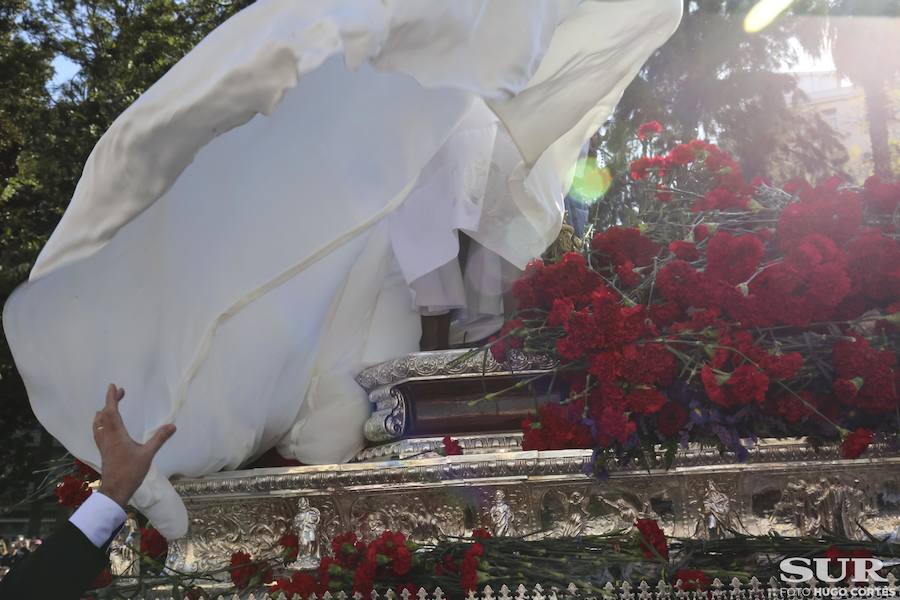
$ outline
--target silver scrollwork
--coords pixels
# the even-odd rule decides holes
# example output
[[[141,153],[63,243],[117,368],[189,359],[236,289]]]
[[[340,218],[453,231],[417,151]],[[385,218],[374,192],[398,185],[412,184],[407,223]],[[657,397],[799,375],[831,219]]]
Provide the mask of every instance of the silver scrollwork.
[[[364,426],[364,434],[367,440],[374,442],[383,442],[397,439],[404,434],[406,426],[406,401],[401,391],[396,388],[384,387],[370,393],[370,399],[375,405],[374,411]]]

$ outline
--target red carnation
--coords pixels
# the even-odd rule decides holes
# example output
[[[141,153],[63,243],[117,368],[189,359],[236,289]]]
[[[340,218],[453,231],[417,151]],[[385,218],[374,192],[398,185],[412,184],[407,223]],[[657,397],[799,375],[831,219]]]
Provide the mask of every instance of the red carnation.
[[[670,202],[673,198],[673,194],[668,188],[661,186],[657,186],[655,195],[657,200],[661,202],[666,203]]]
[[[654,257],[660,253],[660,246],[644,235],[635,227],[620,227],[616,226],[594,235],[591,245],[592,250],[599,255],[598,263],[601,267],[605,265],[615,267],[622,266],[629,263],[634,267],[640,267],[650,265]]]
[[[707,267],[705,273],[713,279],[723,280],[732,285],[736,285],[746,281],[756,270],[763,255],[764,248],[762,242],[754,235],[750,234],[735,236],[721,230],[709,240],[707,248]]]
[[[638,130],[638,136],[639,140],[644,141],[662,132],[663,129],[662,124],[654,120],[641,124]]]
[[[638,519],[635,524],[640,534],[640,546],[646,558],[654,558],[658,556],[668,560],[669,554],[667,544],[666,537],[656,521],[652,519]]]
[[[874,438],[874,434],[871,430],[863,428],[858,428],[847,436],[843,442],[842,447],[842,454],[845,459],[856,459],[864,453],[872,442]]]
[[[75,463],[75,467],[78,474],[85,482],[90,483],[100,480],[100,474],[90,466],[76,458]]]
[[[473,530],[471,537],[475,539],[489,539],[493,537],[490,531],[482,528],[478,528]]]
[[[887,214],[893,214],[900,203],[900,182],[889,183],[877,175],[873,175],[866,180],[864,184],[865,191],[864,200],[867,206],[875,212]]]
[[[697,200],[692,206],[692,210],[696,212],[710,210],[721,210],[736,209],[741,210],[747,208],[749,201],[749,197],[726,187],[716,187]]]
[[[829,567],[836,567],[840,568],[840,564],[839,559],[868,558],[872,558],[873,554],[869,551],[861,548],[851,549],[846,549],[838,548],[834,546],[829,546],[821,556],[829,559]],[[856,576],[855,564],[851,559],[848,563],[846,579],[852,579]]]
[[[706,224],[702,224],[702,223],[693,228],[693,236],[694,240],[698,243],[703,241],[708,238],[710,234],[709,228]]]
[[[764,358],[761,365],[766,373],[773,379],[788,379],[795,376],[803,364],[803,356],[798,352],[789,352],[782,354],[771,354]]]
[[[572,300],[568,298],[558,298],[553,301],[552,308],[547,318],[547,324],[550,326],[563,326],[568,322],[571,315],[574,311],[574,304]]]
[[[294,560],[297,558],[299,550],[299,541],[297,535],[290,533],[286,533],[280,537],[277,544],[282,548],[282,558],[286,563]]]
[[[167,553],[168,547],[167,541],[157,529],[152,528],[141,528],[140,533],[140,553],[155,560],[158,560]]]
[[[896,354],[887,350],[878,350],[872,347],[866,339],[860,338],[851,341],[842,340],[833,347],[832,356],[836,374],[838,378],[834,383],[836,393],[846,402],[874,415],[892,412],[900,402],[896,381],[898,374],[895,368],[897,360]],[[858,391],[854,395],[848,384],[843,381],[849,381]]]
[[[407,596],[410,600],[415,600],[418,589],[414,584],[410,583],[403,584],[405,585],[395,587],[394,591],[398,598],[402,598],[405,591]]]
[[[900,242],[877,232],[870,232],[853,240],[847,247],[848,272],[852,283],[852,289],[864,297],[869,302],[880,306],[900,299]]]
[[[632,390],[626,397],[626,401],[630,410],[636,413],[644,415],[650,415],[658,413],[663,406],[667,403],[666,397],[658,390],[654,388],[638,387]]]
[[[477,588],[478,580],[478,576],[477,569],[480,564],[480,559],[484,554],[484,548],[481,544],[476,542],[469,547],[465,553],[461,562],[460,571],[461,586],[465,592],[473,591]]]
[[[769,397],[764,408],[766,412],[777,416],[792,424],[799,422],[813,414],[812,407],[817,407],[821,401],[807,391],[799,391],[796,396],[792,393],[780,393]]]
[[[402,576],[408,574],[412,567],[412,554],[408,548],[404,545],[400,545],[395,548],[391,556],[391,565],[394,576]]]
[[[620,356],[620,369],[621,377],[629,383],[635,385],[651,385],[666,386],[672,383],[676,376],[678,367],[675,357],[669,349],[662,344],[654,343],[648,343],[642,345],[630,344],[622,348]]]
[[[239,589],[244,589],[261,581],[266,582],[271,579],[271,572],[262,564],[255,563],[251,555],[244,552],[236,552],[231,555],[229,571],[231,579],[235,586]]]
[[[537,450],[538,451],[549,449],[549,445],[546,439],[541,423],[530,416],[524,418],[521,425],[523,433],[522,448],[525,451]]]
[[[277,596],[278,592],[283,592],[286,598],[292,598],[297,594],[301,600],[305,600],[314,594],[317,594],[323,591],[322,587],[313,575],[297,571],[293,573],[289,578],[281,578],[275,581],[274,585],[269,591],[272,596]]]
[[[453,559],[451,555],[445,554],[440,561],[435,564],[434,571],[435,575],[440,576],[447,574],[459,574],[459,565]]]
[[[449,436],[445,436],[442,441],[443,447],[442,451],[442,455],[447,456],[462,455],[463,451],[461,446],[459,442]]]
[[[657,430],[666,438],[673,438],[678,435],[682,428],[687,424],[689,417],[687,409],[681,404],[677,402],[671,401],[663,406],[657,414]]]
[[[670,152],[668,156],[668,162],[674,166],[683,166],[693,162],[696,158],[696,154],[694,148],[687,144],[677,144]]]
[[[745,364],[740,366],[732,373],[727,382],[730,393],[737,399],[739,403],[744,404],[754,400],[760,404],[764,402],[765,398],[765,394],[769,386],[769,379],[767,375],[754,366]]]
[[[320,561],[318,569],[318,575],[320,586],[323,590],[328,590],[331,582],[331,577],[341,577],[344,573],[344,568],[334,557],[324,556]]]
[[[464,562],[460,570],[460,584],[464,592],[472,592],[476,591],[478,582],[477,573],[477,566],[472,563],[466,563]]]
[[[767,267],[751,284],[750,292],[761,300],[760,304],[767,324],[781,324],[804,326],[811,321],[830,319],[851,289],[851,279],[847,272],[846,257],[831,239],[819,234],[810,234],[796,242],[782,262]]]
[[[511,349],[521,348],[523,345],[523,341],[519,334],[524,325],[521,319],[514,319],[506,321],[497,336],[491,339],[492,343],[490,347],[491,352],[495,360],[502,363],[506,358],[507,352]]]
[[[682,260],[675,260],[668,263],[659,270],[656,280],[656,285],[663,297],[686,307],[692,305],[697,298],[696,294],[703,276],[687,262]]]
[[[113,577],[110,568],[106,567],[98,574],[96,578],[89,583],[87,589],[92,590],[107,587],[112,583]]]
[[[701,379],[708,396],[712,402],[725,408],[733,408],[745,405],[753,401],[763,404],[769,384],[769,379],[767,375],[752,365],[745,364],[737,367],[731,374],[725,373],[716,374],[710,365],[705,365],[701,370]]]
[[[630,174],[633,180],[640,180],[645,178],[650,173],[655,170],[659,171],[665,168],[667,163],[665,157],[641,157],[630,163]]]
[[[548,265],[538,262],[530,264],[522,277],[513,284],[513,293],[517,301],[520,313],[534,308],[549,311],[556,299],[563,298],[571,299],[576,308],[581,308],[590,302],[590,296],[593,291],[603,285],[603,281],[599,274],[588,268],[586,259],[582,254],[575,252],[568,252],[559,263]]]
[[[353,592],[367,595],[372,591],[374,584],[376,565],[374,555],[370,558],[367,553],[366,560],[362,562],[360,566],[355,570],[353,580]]]
[[[626,414],[621,409],[607,404],[593,414],[596,424],[597,443],[602,447],[609,448],[616,442],[624,444],[632,434],[636,431],[637,427],[633,421],[629,420]]]
[[[54,491],[59,503],[63,506],[71,508],[77,508],[91,495],[92,491],[86,482],[72,475],[65,475]]]
[[[357,538],[356,534],[352,532],[346,532],[335,537],[332,541],[332,552],[341,565],[350,568],[355,568],[366,548],[365,544]]]
[[[620,287],[633,287],[639,285],[641,279],[640,274],[634,270],[634,266],[630,261],[626,261],[625,263],[615,268],[615,272],[619,279]]]
[[[184,600],[203,600],[208,598],[208,594],[201,588],[196,586],[194,586],[184,590]]]
[[[831,386],[835,396],[840,400],[846,404],[853,405],[857,397],[858,393],[864,382],[863,378],[858,377],[851,379],[836,379]]]
[[[692,261],[696,260],[700,257],[700,253],[693,242],[682,240],[676,240],[669,244],[668,248],[679,260]]]
[[[701,570],[693,569],[679,569],[673,576],[673,580],[683,582],[681,587],[682,591],[705,590],[712,584],[712,579]]]
[[[807,235],[814,233],[818,233],[830,238],[840,245],[855,236],[859,232],[862,216],[862,204],[858,194],[848,190],[839,190],[830,183],[825,183],[812,188],[805,183],[798,188],[801,201],[790,204],[780,214],[777,229],[777,234],[782,248],[788,248]]]

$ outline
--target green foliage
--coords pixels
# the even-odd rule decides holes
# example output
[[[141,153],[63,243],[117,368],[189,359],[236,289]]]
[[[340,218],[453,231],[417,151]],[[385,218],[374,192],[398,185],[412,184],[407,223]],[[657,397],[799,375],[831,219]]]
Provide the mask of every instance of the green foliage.
[[[792,14],[778,20],[761,33],[750,34],[743,31],[743,19],[754,0],[684,0],[684,20],[670,40],[651,57],[636,80],[628,87],[611,120],[603,132],[598,146],[603,163],[611,170],[616,182],[607,194],[618,201],[597,204],[598,223],[628,222],[630,213],[603,214],[614,206],[629,206],[621,197],[630,194],[627,178],[629,160],[639,153],[634,136],[640,123],[658,119],[678,142],[699,137],[713,141],[735,156],[748,177],[759,175],[785,180],[798,175],[814,179],[840,172],[848,157],[836,133],[818,116],[797,109],[804,97],[795,79],[785,68],[799,61],[797,39],[804,35],[812,46],[821,42],[823,19],[815,20],[816,26],[811,29],[809,18],[793,18],[822,8],[814,2],[797,1]]]
[[[36,176],[36,158],[33,151],[35,138],[42,136],[42,117],[51,100],[45,84],[52,75],[52,52],[32,41],[33,29],[22,18],[29,5],[27,0],[4,0],[0,5],[0,258],[0,295],[4,300],[15,286],[25,278],[42,240],[39,231],[50,227],[55,218],[40,195],[40,182]],[[34,465],[30,464],[31,448],[36,440],[34,422],[5,339],[0,346],[0,438],[3,442],[3,459],[0,463],[0,505],[30,477]],[[27,490],[18,489],[22,497]]]
[[[16,286],[26,280],[32,264],[64,211],[90,151],[114,119],[211,30],[250,1],[241,0],[0,0],[0,232],[0,299],[3,303]],[[0,507],[9,506],[27,495],[34,479],[33,473],[50,456],[34,451],[40,430],[30,410],[25,392],[4,336],[0,349],[0,434],[4,455],[0,467]],[[73,79],[54,86],[52,61],[63,56],[78,69]]]

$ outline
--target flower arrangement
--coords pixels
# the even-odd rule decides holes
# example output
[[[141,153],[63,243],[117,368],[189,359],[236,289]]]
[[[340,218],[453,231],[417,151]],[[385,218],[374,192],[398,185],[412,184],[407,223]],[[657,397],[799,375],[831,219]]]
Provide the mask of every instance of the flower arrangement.
[[[274,555],[259,560],[244,552],[234,552],[226,569],[218,572],[180,574],[167,568],[162,574],[141,581],[146,585],[167,585],[176,597],[194,600],[213,597],[196,583],[218,583],[215,594],[266,591],[273,597],[303,598],[342,591],[367,597],[374,590],[382,593],[392,589],[400,598],[406,589],[412,599],[420,587],[440,587],[449,598],[459,598],[486,585],[534,584],[566,586],[573,582],[583,593],[601,593],[607,581],[664,579],[674,586],[679,581],[682,590],[708,590],[714,579],[777,577],[779,559],[789,556],[829,558],[831,566],[841,567],[841,559],[857,557],[896,557],[900,552],[900,545],[884,541],[852,541],[827,538],[787,538],[776,536],[743,536],[715,541],[667,538],[656,520],[638,519],[633,529],[605,535],[533,540],[521,537],[495,537],[483,529],[476,529],[466,538],[447,538],[433,544],[414,544],[399,532],[385,531],[370,542],[349,532],[334,537],[317,571],[290,571],[286,558],[296,554],[296,538],[290,534],[283,536]],[[132,597],[138,585],[131,581],[109,586],[116,579],[106,570],[96,583],[98,597]],[[220,587],[223,579],[230,580],[233,587],[225,591]]]
[[[488,346],[496,359],[503,360],[510,349],[550,353],[560,360],[556,379],[566,385],[565,401],[540,407],[539,414],[523,422],[525,449],[595,448],[595,471],[603,474],[610,460],[637,460],[656,465],[660,446],[670,462],[678,445],[691,441],[714,444],[743,458],[747,443],[761,437],[807,436],[808,440],[842,439],[845,458],[860,457],[878,432],[897,432],[900,374],[896,361],[900,329],[900,184],[871,177],[862,188],[848,187],[837,176],[813,186],[797,179],[778,189],[759,179],[747,183],[735,159],[714,144],[697,139],[663,150],[657,140],[662,126],[651,122],[640,128],[639,138],[644,154],[631,164],[629,185],[638,199],[634,226],[617,225],[595,233],[583,252],[566,254],[557,263],[535,261],[512,287],[518,309]]]
[[[747,443],[761,436],[806,436],[811,443],[840,438],[845,458],[859,458],[879,434],[898,431],[900,371],[896,363],[900,317],[900,185],[873,177],[858,189],[833,178],[814,185],[795,180],[778,189],[760,179],[748,183],[735,160],[715,145],[698,139],[663,149],[659,122],[642,125],[637,138],[644,154],[630,165],[629,186],[637,200],[633,223],[618,223],[592,235],[581,251],[533,263],[513,288],[518,310],[488,347],[498,361],[511,349],[549,353],[560,359],[553,381],[567,387],[564,401],[546,405],[523,423],[525,449],[594,448],[596,473],[603,474],[611,460],[637,460],[648,466],[672,460],[679,445],[698,441],[744,457]],[[741,535],[719,540],[670,539],[655,520],[640,518],[632,529],[603,535],[556,538],[496,536],[477,528],[469,536],[416,545],[399,532],[385,531],[370,541],[347,532],[336,537],[314,573],[289,569],[299,552],[298,536],[285,532],[272,552],[260,557],[236,551],[218,571],[183,573],[163,565],[167,543],[153,528],[142,528],[140,552],[145,567],[137,581],[119,581],[106,570],[94,584],[96,597],[128,597],[154,586],[166,585],[175,597],[195,599],[210,597],[201,586],[215,586],[216,593],[262,591],[304,598],[329,591],[415,593],[420,586],[440,586],[451,599],[487,584],[577,585],[582,592],[601,594],[606,581],[662,578],[687,590],[707,590],[714,579],[777,577],[780,557],[827,557],[839,569],[845,557],[900,557],[900,545],[892,541]],[[98,475],[85,465],[75,465],[55,491],[61,503],[74,508],[86,498]],[[447,436],[436,453],[445,457],[463,453],[460,441]]]
[[[459,598],[486,585],[548,585],[562,588],[574,583],[582,593],[602,594],[607,582],[663,579],[685,591],[709,589],[714,580],[777,578],[779,561],[784,557],[828,558],[836,573],[846,566],[845,558],[880,557],[888,564],[881,576],[900,569],[892,560],[900,556],[900,544],[891,539],[848,540],[839,537],[795,538],[775,535],[753,536],[732,532],[733,537],[717,540],[669,538],[655,519],[637,518],[633,528],[601,535],[546,537],[541,532],[517,537],[496,537],[484,529],[475,529],[466,537],[446,537],[427,543],[414,543],[401,532],[387,531],[368,541],[349,531],[320,547],[323,556],[317,570],[300,572],[291,568],[299,553],[299,538],[291,532],[283,533],[274,548],[256,557],[242,550],[222,558],[223,568],[184,572],[165,564],[169,542],[151,526],[142,527],[140,545],[134,549],[140,557],[140,575],[121,578],[106,569],[90,584],[89,599],[133,598],[164,587],[173,598],[199,600],[224,594],[268,592],[272,597],[299,598],[321,597],[326,592],[344,592],[366,597],[373,591],[393,590],[400,598],[406,590],[412,599],[421,587],[440,587],[448,598]]]

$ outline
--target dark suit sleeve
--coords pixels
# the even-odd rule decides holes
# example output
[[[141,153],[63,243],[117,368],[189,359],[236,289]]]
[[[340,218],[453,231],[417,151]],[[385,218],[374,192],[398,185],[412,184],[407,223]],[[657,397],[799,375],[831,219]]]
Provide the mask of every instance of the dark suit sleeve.
[[[0,582],[0,600],[77,600],[81,598],[88,586],[107,566],[106,550],[96,547],[73,523],[67,522],[58,531],[44,541],[38,549],[25,559],[14,565],[8,573]]]

